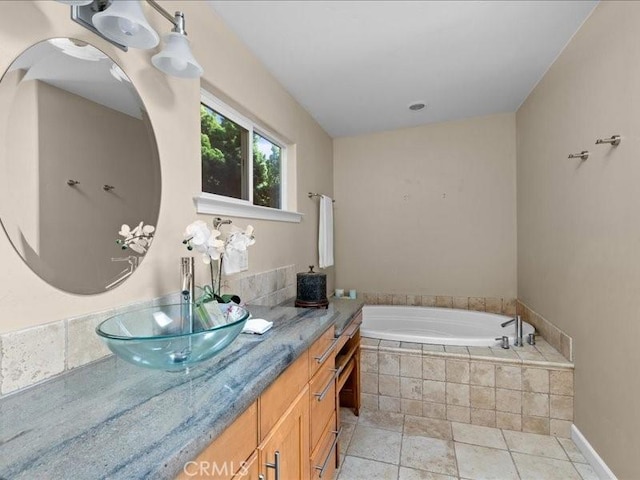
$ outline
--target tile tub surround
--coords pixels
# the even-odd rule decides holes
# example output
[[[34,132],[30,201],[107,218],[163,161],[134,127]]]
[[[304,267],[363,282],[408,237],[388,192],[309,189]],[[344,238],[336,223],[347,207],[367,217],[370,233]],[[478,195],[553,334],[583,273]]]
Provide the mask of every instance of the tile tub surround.
[[[97,478],[129,479],[134,478],[172,479],[237,417],[304,351],[341,315],[355,315],[362,304],[352,302],[330,310],[298,309],[287,307],[251,307],[253,314],[274,322],[274,328],[262,336],[242,335],[217,357],[185,372],[165,372],[139,368],[112,357],[82,367],[44,383],[0,399],[0,477],[13,479],[58,478],[92,479]]]
[[[519,300],[517,302],[517,313],[522,316],[522,319],[535,327],[536,331],[540,333],[545,340],[570,361],[573,361],[573,343],[572,338],[553,324],[553,323],[546,319]]]
[[[508,350],[490,347],[452,347],[362,338],[361,353],[361,378],[363,407],[371,409],[498,428],[569,438],[573,417],[573,365],[542,339],[536,346],[514,347]]]
[[[47,380],[55,376],[111,355],[109,350],[95,333],[95,329],[98,324],[109,317],[116,314],[161,304],[180,302],[180,294],[170,294],[150,300],[130,304],[116,308],[62,320],[39,326],[0,335],[0,397]],[[226,286],[222,291],[239,294],[244,302],[259,305],[274,306],[295,295],[296,268],[294,264],[240,278],[229,277],[224,279]]]

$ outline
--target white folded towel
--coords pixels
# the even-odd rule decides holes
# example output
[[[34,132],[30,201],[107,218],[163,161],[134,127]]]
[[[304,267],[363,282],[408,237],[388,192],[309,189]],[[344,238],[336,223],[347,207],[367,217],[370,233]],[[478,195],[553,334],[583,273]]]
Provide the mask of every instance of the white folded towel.
[[[318,241],[319,261],[319,268],[325,268],[329,267],[334,264],[333,225],[333,201],[329,196],[322,195],[320,199],[319,224],[319,237]]]
[[[274,322],[261,319],[249,319],[245,324],[242,333],[263,334],[272,328]]]
[[[240,251],[241,250],[230,249],[223,254],[223,272],[225,275],[229,275],[237,273],[248,270],[248,250]]]

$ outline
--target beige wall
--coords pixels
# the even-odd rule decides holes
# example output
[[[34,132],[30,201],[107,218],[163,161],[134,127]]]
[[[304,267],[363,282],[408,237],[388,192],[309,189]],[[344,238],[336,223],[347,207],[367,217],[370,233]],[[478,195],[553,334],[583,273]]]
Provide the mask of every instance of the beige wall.
[[[514,298],[516,294],[515,114],[501,114],[471,119],[334,140],[334,183],[336,202],[336,285],[340,288],[355,288],[367,292]]]
[[[517,113],[518,189],[518,296],[532,308],[572,336],[575,344],[575,423],[617,476],[622,479],[640,478],[640,410],[637,405],[640,394],[639,302],[640,294],[640,135],[640,37],[640,2],[620,2],[602,1]],[[624,139],[619,147],[594,146],[596,138],[620,133]],[[586,162],[566,159],[569,153],[588,149],[592,154]]]
[[[0,141],[0,216],[5,230],[10,237],[15,239],[22,238],[38,253],[40,249],[39,222],[40,210],[39,180],[40,176],[39,164],[38,117],[38,82],[21,83],[25,70],[15,70],[4,75],[0,87],[0,104],[4,113],[0,116],[0,132],[6,132],[7,140]],[[14,221],[15,217],[24,219],[20,226]],[[21,162],[11,161],[17,157],[21,158]],[[16,185],[20,188],[10,188]]]
[[[0,69],[4,71],[15,57],[31,45],[43,39],[58,36],[69,36],[90,42],[107,53],[118,62],[136,86],[148,110],[157,138],[162,170],[162,202],[156,239],[149,254],[135,275],[121,287],[110,292],[93,296],[79,296],[63,293],[45,283],[26,267],[4,235],[0,236],[0,332],[6,332],[149,298],[178,290],[179,257],[186,253],[181,241],[184,227],[196,218],[192,197],[198,193],[200,182],[199,146],[199,114],[200,82],[168,77],[153,68],[150,62],[151,52],[134,50],[124,53],[71,21],[68,7],[56,2],[2,1],[0,7]],[[255,116],[277,133],[295,143],[297,155],[297,210],[305,214],[302,224],[234,219],[234,223],[243,226],[251,223],[256,227],[257,243],[250,250],[250,274],[296,263],[299,271],[306,265],[317,263],[317,203],[306,198],[307,190],[333,194],[332,140],[276,81],[205,3],[197,1],[161,2],[169,11],[184,10],[187,20],[187,27],[195,55],[206,70],[203,81],[229,97],[248,114]],[[151,24],[162,34],[170,30],[167,21],[146,7]],[[207,270],[199,264],[199,275],[204,276]],[[329,269],[329,285],[333,286],[333,272]]]
[[[139,256],[131,250],[122,251],[115,241],[123,222],[133,227],[142,222],[156,226],[161,179],[153,137],[149,138],[145,121],[125,114],[38,80],[38,109],[40,219],[39,224],[40,249],[34,259],[26,246],[23,253],[44,280],[66,291],[79,293],[100,291],[117,279],[129,264],[110,261],[114,257]],[[65,182],[71,178],[80,181],[78,186],[70,189]],[[101,188],[105,184],[115,186],[114,190],[108,193]]]

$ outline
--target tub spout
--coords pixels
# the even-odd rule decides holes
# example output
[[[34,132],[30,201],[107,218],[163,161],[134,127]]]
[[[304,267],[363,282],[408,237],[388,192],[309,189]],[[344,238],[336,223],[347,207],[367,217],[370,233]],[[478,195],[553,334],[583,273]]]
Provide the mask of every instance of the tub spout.
[[[522,347],[523,345],[523,328],[522,321],[520,315],[516,315],[514,318],[501,324],[503,328],[515,323],[516,333],[515,338],[514,345]]]

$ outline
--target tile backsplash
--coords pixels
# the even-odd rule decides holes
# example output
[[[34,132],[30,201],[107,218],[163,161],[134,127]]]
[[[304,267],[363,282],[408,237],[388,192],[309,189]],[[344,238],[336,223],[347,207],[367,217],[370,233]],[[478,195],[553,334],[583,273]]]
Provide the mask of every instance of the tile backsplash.
[[[571,337],[556,326],[551,322],[530,308],[518,299],[517,306],[517,313],[522,316],[522,319],[535,327],[537,333],[538,333],[567,359],[573,362],[573,341]]]
[[[0,397],[47,380],[54,376],[108,356],[111,353],[95,333],[95,327],[105,319],[115,314],[165,303],[175,303],[180,301],[180,295],[176,293],[149,300],[129,304],[119,307],[50,323],[0,335]],[[233,293],[239,295],[244,303],[272,306],[296,296],[296,265],[289,265],[239,278],[225,278],[222,289],[224,293]]]
[[[374,293],[364,293],[363,296],[365,303],[371,305],[401,305],[450,308],[478,311],[485,311],[491,313],[497,313],[507,315],[516,315],[516,298],[510,298],[446,296],[436,295],[398,294]]]

